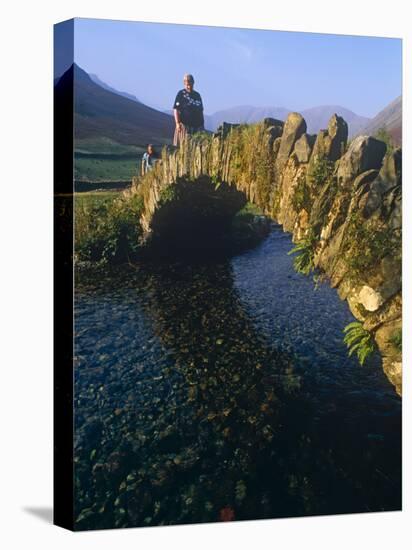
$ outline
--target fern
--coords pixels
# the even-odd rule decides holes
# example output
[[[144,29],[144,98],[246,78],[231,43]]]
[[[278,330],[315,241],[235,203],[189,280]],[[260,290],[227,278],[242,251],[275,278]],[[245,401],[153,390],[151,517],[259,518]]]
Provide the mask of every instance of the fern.
[[[315,269],[314,262],[314,251],[315,245],[317,241],[312,231],[310,231],[307,236],[297,243],[288,253],[288,255],[297,254],[295,258],[293,263],[295,271],[296,271],[305,275],[309,275]]]
[[[350,356],[355,352],[356,352],[360,365],[364,364],[366,359],[373,353],[375,346],[373,338],[370,332],[363,328],[362,322],[355,321],[348,324],[343,330],[345,335],[343,340],[349,351],[348,355]]]

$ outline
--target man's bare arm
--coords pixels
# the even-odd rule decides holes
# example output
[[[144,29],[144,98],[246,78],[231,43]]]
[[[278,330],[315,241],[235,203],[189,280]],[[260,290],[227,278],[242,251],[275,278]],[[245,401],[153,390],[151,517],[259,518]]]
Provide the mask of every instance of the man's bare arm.
[[[176,109],[174,109],[174,117],[176,125],[179,125],[181,121],[180,120],[180,114],[178,110]]]

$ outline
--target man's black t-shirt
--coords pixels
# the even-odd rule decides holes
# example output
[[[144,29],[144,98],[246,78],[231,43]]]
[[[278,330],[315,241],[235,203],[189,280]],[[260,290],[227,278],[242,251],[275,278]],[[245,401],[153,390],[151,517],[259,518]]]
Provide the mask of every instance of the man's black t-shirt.
[[[182,89],[177,93],[173,108],[178,110],[180,114],[180,120],[185,125],[195,127],[204,127],[203,106],[201,96],[197,91],[188,92],[186,89]]]

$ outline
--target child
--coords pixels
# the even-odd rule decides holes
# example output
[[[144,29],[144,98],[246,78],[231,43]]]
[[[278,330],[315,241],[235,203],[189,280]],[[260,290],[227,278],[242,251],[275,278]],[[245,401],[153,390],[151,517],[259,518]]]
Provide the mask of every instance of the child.
[[[147,151],[143,154],[142,161],[142,175],[143,175],[154,168],[153,167],[157,159],[157,155],[152,144],[148,144],[147,149]]]

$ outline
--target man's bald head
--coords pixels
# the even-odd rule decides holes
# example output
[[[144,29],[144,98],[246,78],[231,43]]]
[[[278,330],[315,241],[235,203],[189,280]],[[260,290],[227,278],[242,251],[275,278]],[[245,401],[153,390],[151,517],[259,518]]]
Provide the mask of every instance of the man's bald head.
[[[184,83],[185,82],[188,82],[193,84],[194,82],[194,78],[192,74],[188,73],[186,73],[183,78]]]

